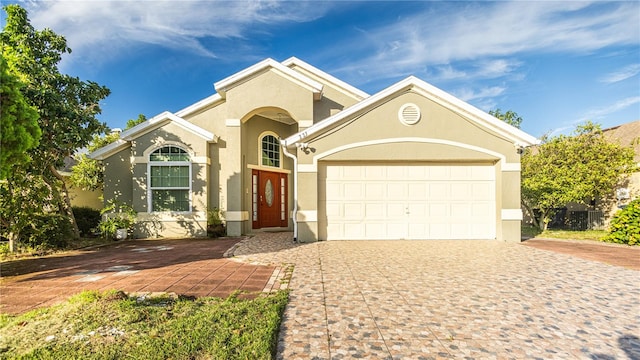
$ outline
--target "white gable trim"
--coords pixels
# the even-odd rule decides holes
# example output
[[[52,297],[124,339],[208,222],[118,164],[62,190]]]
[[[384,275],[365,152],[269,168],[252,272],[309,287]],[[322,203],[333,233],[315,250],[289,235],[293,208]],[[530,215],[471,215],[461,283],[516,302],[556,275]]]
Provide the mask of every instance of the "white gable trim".
[[[130,142],[122,140],[123,139],[119,139],[114,142],[107,145],[87,155],[89,158],[97,160],[103,160],[120,151],[126,148],[131,146]]]
[[[348,95],[359,101],[364,99],[370,96],[369,94],[327,73],[295,57],[292,57],[282,62],[283,65],[290,68],[293,66],[296,66],[306,70],[321,78],[327,82],[341,89],[346,91]],[[296,71],[295,69],[292,70]]]
[[[411,76],[334,115],[319,122],[309,128],[287,138],[283,142],[285,146],[290,146],[322,132],[326,129],[369,107],[390,97],[395,94],[406,90],[411,89],[443,106],[448,108],[464,116],[470,120],[490,129],[505,137],[515,145],[520,146],[528,146],[540,143],[537,139],[530,135],[497,119],[496,118],[453,96],[413,76]]]
[[[180,127],[196,135],[209,142],[217,142],[217,139],[214,134],[191,123],[169,112],[166,111],[142,123],[137,125],[121,134],[122,140],[130,141],[156,129],[167,123],[171,122]]]
[[[214,104],[218,102],[222,102],[224,100],[220,94],[215,94],[210,96],[195,103],[187,107],[182,109],[175,113],[176,116],[181,117],[187,116],[202,109],[206,107]]]
[[[127,147],[131,146],[130,142],[135,139],[160,127],[167,123],[171,122],[180,127],[198,136],[208,142],[217,142],[218,137],[212,133],[193,124],[169,112],[166,111],[121,133],[121,138],[116,141],[101,148],[88,155],[91,159],[102,160],[108,157]]]
[[[214,86],[217,92],[224,98],[226,94],[226,92],[245,80],[266,69],[270,68],[281,74],[285,77],[308,89],[314,93],[314,97],[317,101],[321,97],[323,86],[322,84],[303,75],[289,68],[270,58],[266,59],[247,68],[237,73],[215,83]]]

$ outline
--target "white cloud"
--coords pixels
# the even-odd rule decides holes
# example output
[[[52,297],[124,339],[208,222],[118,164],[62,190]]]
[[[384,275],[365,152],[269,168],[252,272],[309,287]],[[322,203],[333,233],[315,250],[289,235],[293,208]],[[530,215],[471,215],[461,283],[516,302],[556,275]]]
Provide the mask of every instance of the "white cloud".
[[[629,2],[527,2],[491,2],[469,3],[449,2],[445,3],[433,2],[427,10],[387,26],[366,30],[366,37],[357,39],[348,44],[339,44],[335,51],[344,48],[351,48],[353,53],[370,53],[370,55],[337,69],[338,73],[348,73],[357,68],[366,68],[370,76],[383,76],[389,72],[408,74],[426,66],[444,66],[457,62],[466,62],[481,59],[507,59],[511,57],[533,53],[552,52],[579,53],[590,52],[614,45],[639,44],[638,27],[640,16],[637,3]],[[507,60],[497,60],[486,67],[488,77],[513,71],[518,62],[511,63]]]
[[[79,57],[90,56],[95,61],[119,55],[119,51],[126,49],[130,50],[142,44],[152,44],[209,57],[219,56],[220,49],[211,49],[204,45],[201,39],[212,38],[226,39],[231,38],[243,38],[244,34],[257,24],[274,24],[286,22],[300,22],[309,21],[321,16],[326,12],[328,5],[305,2],[258,1],[144,1],[140,0],[124,1],[66,1],[30,2],[26,4],[32,24],[37,28],[47,27],[66,37],[69,45]]]
[[[619,82],[630,78],[635,76],[640,73],[640,64],[634,64],[626,66],[618,71],[608,74],[600,79],[601,82],[608,84]]]
[[[467,102],[475,100],[482,99],[492,98],[500,95],[505,92],[506,88],[501,86],[495,86],[491,87],[485,87],[478,90],[466,88],[459,89],[453,92],[455,96],[462,100]]]
[[[451,64],[434,66],[429,77],[432,80],[455,80],[464,79],[467,81],[475,79],[492,79],[512,75],[522,64],[520,61],[504,59],[495,59],[493,60],[485,60],[473,62],[471,66],[459,66],[455,67]]]
[[[597,108],[592,109],[588,111],[578,120],[574,123],[582,122],[588,120],[597,120],[602,119],[609,115],[625,109],[636,104],[640,103],[640,96],[634,96],[622,99],[612,104],[603,107]]]

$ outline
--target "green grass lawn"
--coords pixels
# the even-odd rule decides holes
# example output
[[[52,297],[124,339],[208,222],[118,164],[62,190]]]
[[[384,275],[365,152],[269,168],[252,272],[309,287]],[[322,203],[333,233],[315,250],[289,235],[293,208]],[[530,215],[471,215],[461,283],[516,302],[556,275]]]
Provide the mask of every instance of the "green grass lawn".
[[[548,229],[544,231],[532,226],[522,226],[522,235],[534,238],[564,239],[583,240],[591,240],[600,241],[608,232],[604,230],[586,230],[582,231],[574,230],[570,230]]]
[[[18,316],[0,315],[0,358],[5,359],[272,359],[275,355],[278,331],[283,311],[288,300],[288,291],[283,291],[251,300],[247,300],[232,296],[226,299],[214,298],[192,299],[165,295],[151,298],[136,298],[117,291],[102,292],[88,291],[75,296],[61,305],[35,310]]]

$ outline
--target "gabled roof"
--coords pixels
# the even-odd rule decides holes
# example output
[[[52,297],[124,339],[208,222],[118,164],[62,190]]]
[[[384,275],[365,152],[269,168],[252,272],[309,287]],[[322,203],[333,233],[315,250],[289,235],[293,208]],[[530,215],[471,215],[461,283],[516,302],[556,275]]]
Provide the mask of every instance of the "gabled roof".
[[[640,161],[640,120],[635,121],[619,125],[605,129],[603,129],[603,134],[608,138],[614,140],[618,142],[623,146],[630,146],[634,148],[635,156],[635,161]]]
[[[282,62],[283,65],[290,68],[299,67],[319,77],[326,82],[340,89],[348,95],[359,101],[369,97],[369,94],[327,73],[295,57],[292,57]]]
[[[259,73],[265,70],[272,69],[292,81],[303,87],[308,89],[313,92],[315,101],[321,98],[322,94],[323,84],[309,78],[270,58],[266,59],[243,70],[237,73],[215,83],[214,86],[217,92],[224,98],[227,91],[244,82]]]
[[[170,112],[166,111],[158,115],[121,133],[120,139],[97,150],[90,154],[89,157],[98,160],[103,160],[108,157],[129,146],[131,141],[170,122],[196,135],[209,142],[217,142],[217,137],[212,133],[193,124]]]
[[[287,138],[282,141],[284,146],[290,146],[320,134],[326,129],[349,119],[349,117],[362,111],[397,94],[411,89],[431,100],[499,134],[519,146],[531,146],[540,142],[532,136],[451,95],[413,76],[411,76],[330,117],[323,120],[304,130]]]

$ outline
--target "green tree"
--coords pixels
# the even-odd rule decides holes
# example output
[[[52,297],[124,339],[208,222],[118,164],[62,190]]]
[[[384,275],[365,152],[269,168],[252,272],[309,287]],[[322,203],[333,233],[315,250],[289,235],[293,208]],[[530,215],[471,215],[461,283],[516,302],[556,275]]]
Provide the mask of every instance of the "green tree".
[[[72,211],[68,192],[63,178],[57,169],[62,168],[65,158],[71,156],[79,149],[87,146],[95,134],[105,131],[106,125],[95,118],[101,111],[98,103],[111,93],[107,88],[91,81],[84,82],[78,78],[59,73],[58,64],[64,54],[71,52],[64,37],[55,33],[51,29],[35,30],[29,21],[26,10],[16,4],[3,7],[7,14],[5,27],[0,34],[3,54],[9,67],[25,85],[22,92],[28,104],[36,108],[39,114],[38,125],[43,133],[38,146],[30,151],[32,161],[28,169],[23,170],[30,176],[40,176],[51,190],[51,197],[40,200],[49,202],[49,207],[68,217],[73,226],[75,236],[80,236]],[[19,188],[15,188],[14,196],[22,196]]]
[[[104,168],[100,161],[90,158],[84,153],[75,155],[76,164],[72,167],[71,182],[73,186],[86,190],[102,190],[103,186],[103,176]],[[118,140],[120,137],[118,132],[112,132],[103,136],[95,135],[88,147],[88,152],[90,153]],[[146,115],[139,114],[137,119],[128,119],[125,131],[147,120]]]
[[[133,127],[146,121],[148,120],[144,114],[139,114],[137,119],[129,119],[126,124],[125,130],[127,130]]]
[[[41,136],[41,131],[38,125],[38,113],[36,109],[28,104],[21,92],[23,85],[17,76],[11,73],[5,60],[0,52],[0,180],[6,179],[13,166],[28,162],[29,157],[26,151],[38,145],[39,140]]]
[[[489,114],[519,129],[523,120],[516,112],[509,110],[504,113],[502,113],[500,108],[489,111]]]
[[[526,149],[521,159],[522,173],[522,204],[532,216],[536,209],[539,213],[538,217],[533,216],[535,224],[544,230],[554,215],[556,210],[571,202],[583,204],[612,191],[618,182],[635,169],[633,149],[609,141],[604,135],[599,125],[588,122],[583,125],[579,125],[571,135],[561,135],[544,139],[539,146]]]

